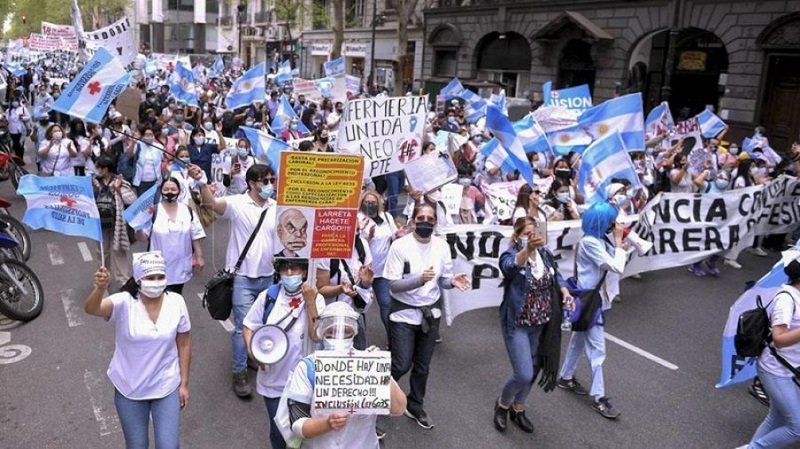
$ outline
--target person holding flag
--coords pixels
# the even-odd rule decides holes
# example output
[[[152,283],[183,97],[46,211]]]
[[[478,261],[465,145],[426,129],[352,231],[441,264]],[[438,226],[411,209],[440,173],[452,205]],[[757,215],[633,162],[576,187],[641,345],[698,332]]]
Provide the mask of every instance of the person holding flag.
[[[115,168],[113,161],[108,155],[100,155],[95,163],[97,176],[91,180],[99,210],[101,205],[109,210],[98,211],[104,215],[110,212],[112,219],[109,226],[103,227],[103,236],[102,241],[98,242],[98,250],[103,258],[102,265],[110,269],[109,274],[120,286],[124,285],[131,276],[130,265],[128,261],[131,242],[128,235],[126,225],[122,215],[125,207],[133,203],[137,197],[132,186],[119,175],[115,176],[113,172]],[[110,202],[104,203],[106,195],[110,196]]]

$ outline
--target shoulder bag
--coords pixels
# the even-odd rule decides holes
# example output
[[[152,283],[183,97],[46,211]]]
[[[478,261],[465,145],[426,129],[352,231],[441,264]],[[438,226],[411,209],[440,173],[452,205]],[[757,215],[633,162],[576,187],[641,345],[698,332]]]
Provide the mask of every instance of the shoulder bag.
[[[606,278],[607,272],[606,270],[595,288],[588,290],[578,288],[577,279],[577,260],[579,247],[580,243],[577,244],[575,252],[574,275],[567,280],[568,288],[574,300],[574,309],[570,317],[572,324],[572,330],[578,332],[585,332],[598,323],[602,314],[602,298],[600,292]]]
[[[241,253],[233,270],[229,270],[225,269],[217,271],[211,279],[205,284],[205,292],[203,298],[203,307],[207,308],[212,318],[216,320],[226,320],[230,315],[232,308],[232,298],[234,277],[236,273],[240,268],[262,224],[269,209],[262,212],[258,222]]]

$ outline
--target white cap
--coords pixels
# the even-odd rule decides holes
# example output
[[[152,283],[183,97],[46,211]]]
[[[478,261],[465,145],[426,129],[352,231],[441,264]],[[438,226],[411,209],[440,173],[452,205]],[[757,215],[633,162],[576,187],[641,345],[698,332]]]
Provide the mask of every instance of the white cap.
[[[611,199],[617,192],[626,187],[622,184],[618,183],[613,183],[606,187],[605,191],[605,195],[606,199]]]
[[[165,266],[165,261],[160,251],[152,251],[150,252],[133,253],[133,259],[132,263],[134,280],[138,281],[147,276],[153,274],[161,274],[166,275]]]

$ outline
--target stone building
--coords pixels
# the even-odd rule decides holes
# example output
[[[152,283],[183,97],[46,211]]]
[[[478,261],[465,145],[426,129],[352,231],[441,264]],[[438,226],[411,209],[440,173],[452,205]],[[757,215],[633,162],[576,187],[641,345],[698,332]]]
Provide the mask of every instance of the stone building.
[[[753,126],[764,125],[773,147],[786,151],[800,130],[800,1],[676,0],[559,1],[437,0],[424,11],[425,46],[422,57],[422,76],[427,79],[445,80],[455,76],[465,80],[478,79],[493,81],[505,88],[510,96],[532,98],[541,91],[541,84],[551,79],[557,88],[589,84],[596,104],[613,96],[617,92],[642,92],[646,111],[668,98],[674,117],[694,115],[710,104],[731,126],[730,136],[736,140],[752,134]]]

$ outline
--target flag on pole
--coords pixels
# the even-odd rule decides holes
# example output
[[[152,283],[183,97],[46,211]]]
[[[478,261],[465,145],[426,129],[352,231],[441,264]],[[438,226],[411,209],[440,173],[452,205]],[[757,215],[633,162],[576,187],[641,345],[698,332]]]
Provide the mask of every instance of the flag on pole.
[[[696,115],[697,122],[701,130],[701,133],[704,138],[710,139],[715,137],[727,127],[723,120],[716,115],[709,109],[705,109],[700,113]]]
[[[756,376],[757,357],[738,356],[734,343],[739,317],[743,312],[756,308],[757,304],[756,297],[761,295],[762,303],[766,306],[774,298],[776,293],[788,282],[788,277],[784,272],[784,266],[800,256],[800,248],[796,247],[783,252],[781,259],[773,267],[770,272],[765,275],[750,288],[743,293],[730,308],[727,320],[722,334],[721,369],[720,381],[715,387],[720,388],[746,381]]]
[[[25,75],[28,71],[18,62],[4,63],[4,68],[6,68],[12,76],[21,77]]]
[[[639,179],[621,136],[617,131],[595,141],[584,151],[578,173],[578,188],[584,196],[586,204],[590,204],[600,201],[605,201],[605,188],[612,183],[612,178],[624,178],[630,180],[633,190],[640,186]]]
[[[343,56],[334,60],[328,61],[323,64],[326,77],[334,77],[342,75],[345,75],[345,60]]]
[[[560,155],[566,155],[572,151],[582,153],[592,141],[592,136],[588,134],[585,130],[578,125],[578,117],[580,114],[577,110],[569,109],[557,106],[543,107],[538,109],[531,114],[535,120],[545,132],[553,153]]]
[[[229,109],[236,109],[240,107],[247,106],[255,102],[265,102],[265,63],[262,62],[246,72],[239,78],[234,83],[230,91],[225,99],[225,106]]]
[[[93,58],[85,65],[83,69],[70,83],[53,105],[52,109],[76,118],[80,118],[92,123],[100,123],[112,101],[127,88],[131,78],[131,74],[127,73],[121,63],[103,48],[101,47],[96,52]]]
[[[44,228],[48,230],[67,235],[83,237],[102,242],[102,231],[100,217],[95,201],[91,177],[64,176],[60,177],[41,177],[34,175],[24,175],[20,180],[17,193],[25,197],[27,208],[22,221],[33,229]]]
[[[446,86],[441,89],[440,95],[444,96],[445,100],[450,100],[456,97],[460,97],[465,90],[465,89],[458,79],[459,78],[453,78]]]
[[[290,126],[290,122],[293,117],[298,120],[298,131],[308,134],[310,132],[306,126],[300,120],[293,108],[292,108],[285,95],[282,95],[276,114],[271,124],[271,127],[274,132],[279,135]]]
[[[536,152],[537,153],[550,153],[550,143],[544,131],[531,114],[512,124],[514,129],[526,153]]]
[[[46,116],[50,111],[55,100],[51,95],[47,94],[46,95],[38,99],[34,105],[33,114],[33,119],[38,120]]]
[[[481,154],[485,157],[487,162],[490,162],[494,165],[499,168],[505,173],[512,173],[517,169],[513,161],[509,158],[508,154],[496,138],[493,138],[483,146],[480,149]]]
[[[254,156],[262,161],[266,160],[276,173],[278,173],[280,158],[280,152],[291,150],[291,146],[282,140],[273,137],[266,132],[252,128],[244,127],[239,127],[243,132],[250,143]]]
[[[633,152],[645,152],[643,107],[640,93],[635,93],[608,100],[583,112],[578,118],[578,122],[596,141],[610,134],[618,133],[628,151]]]
[[[183,62],[179,61],[175,69],[169,77],[168,82],[170,90],[177,100],[196,107],[199,106],[196,88],[194,81],[194,74],[190,67],[184,66]]]
[[[150,59],[145,62],[145,75],[148,76],[156,75],[158,71],[157,62],[154,60]]]
[[[531,185],[533,185],[533,173],[528,159],[524,149],[513,126],[505,115],[504,116],[500,110],[493,106],[488,106],[486,109],[486,129],[493,133],[495,137],[506,151],[509,158],[522,177]]]
[[[151,224],[156,205],[155,200],[159,185],[157,184],[150,188],[141,195],[127,208],[123,211],[123,218],[134,230],[139,231],[148,228]]]
[[[294,76],[296,72],[291,69],[291,65],[289,60],[285,60],[279,64],[276,76],[275,77],[275,83],[280,86],[285,84],[290,81]]]
[[[500,94],[492,94],[490,97],[490,103],[499,109],[504,115],[508,116],[508,111],[506,103],[506,96],[505,89],[501,89]]]
[[[217,77],[221,76],[224,70],[224,63],[221,55],[217,55],[213,64],[211,68],[211,72],[208,77]]]
[[[647,116],[645,122],[645,128],[646,138],[649,139],[663,135],[676,127],[668,103],[666,101],[653,108]]]

